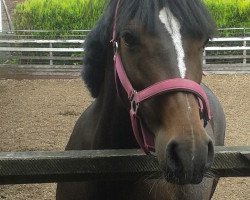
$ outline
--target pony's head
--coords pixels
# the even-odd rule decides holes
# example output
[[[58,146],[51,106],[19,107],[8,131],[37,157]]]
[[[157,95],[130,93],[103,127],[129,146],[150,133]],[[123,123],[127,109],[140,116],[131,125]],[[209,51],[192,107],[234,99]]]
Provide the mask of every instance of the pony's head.
[[[104,73],[107,60],[107,52],[114,47],[110,42],[112,38],[113,26],[118,47],[117,51],[119,54],[127,75],[133,87],[139,91],[161,81],[176,78],[188,79],[200,84],[202,77],[202,57],[204,47],[214,31],[214,25],[202,3],[198,0],[120,0],[118,5],[118,0],[111,0],[105,13],[97,25],[89,35],[85,45],[86,54],[84,60],[85,67],[83,73],[84,79],[94,97],[98,97],[104,78]],[[192,93],[186,92],[172,92],[172,93],[157,95],[142,103],[138,109],[138,113],[143,122],[155,138],[155,148],[159,163],[165,174],[166,180],[177,184],[200,183],[207,169],[211,166],[213,158],[213,144],[210,137],[207,134],[202,123],[200,113],[199,103],[196,97]]]

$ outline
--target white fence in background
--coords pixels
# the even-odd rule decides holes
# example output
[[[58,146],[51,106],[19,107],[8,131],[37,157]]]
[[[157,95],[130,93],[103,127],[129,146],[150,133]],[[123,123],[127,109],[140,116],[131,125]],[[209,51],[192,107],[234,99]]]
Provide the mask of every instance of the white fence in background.
[[[82,65],[82,60],[84,53],[83,45],[84,41],[83,39],[36,39],[28,37],[24,39],[15,36],[11,38],[0,37],[0,76],[9,75],[43,75],[47,76],[49,75],[78,76]],[[205,49],[204,54],[204,71],[211,73],[218,73],[222,74],[229,73],[250,73],[250,37],[227,37],[225,38],[214,38]]]
[[[205,49],[204,54],[204,70],[206,71],[220,73],[236,73],[234,72],[243,73],[250,73],[250,37],[227,37],[225,38],[213,38],[210,43]]]
[[[0,0],[0,34],[3,30],[3,26],[2,15],[2,0]]]

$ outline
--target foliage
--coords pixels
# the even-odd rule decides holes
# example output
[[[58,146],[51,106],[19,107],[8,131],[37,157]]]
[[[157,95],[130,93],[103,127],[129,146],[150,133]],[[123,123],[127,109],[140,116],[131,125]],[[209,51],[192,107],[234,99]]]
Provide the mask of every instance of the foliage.
[[[216,22],[218,27],[221,28],[246,27],[250,27],[250,0],[203,0],[206,5],[207,5],[210,12],[212,16]]]
[[[17,4],[14,14],[15,22],[15,28],[21,30],[79,30],[90,29],[95,23],[101,14],[106,0],[27,0],[22,3]]]
[[[14,15],[15,19],[15,28],[21,30],[56,30],[62,33],[66,30],[82,30],[91,29],[101,14],[107,0],[27,0],[17,5]],[[208,7],[219,28],[234,27],[250,27],[250,0],[202,0]]]

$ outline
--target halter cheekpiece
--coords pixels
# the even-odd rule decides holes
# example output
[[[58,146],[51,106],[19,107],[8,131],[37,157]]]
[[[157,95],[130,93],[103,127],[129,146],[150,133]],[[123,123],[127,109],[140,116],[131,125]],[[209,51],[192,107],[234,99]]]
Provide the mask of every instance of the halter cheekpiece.
[[[177,92],[186,92],[194,94],[198,100],[200,108],[201,115],[204,121],[204,125],[205,127],[209,120],[210,122],[211,116],[210,108],[207,96],[205,92],[199,84],[191,80],[180,78],[175,78],[162,81],[154,84],[140,91],[136,91],[133,87],[129,80],[125,71],[123,65],[121,58],[118,52],[118,43],[116,39],[116,27],[117,17],[120,0],[118,0],[115,13],[113,29],[113,37],[111,41],[113,43],[115,51],[114,56],[114,65],[116,85],[117,91],[120,84],[124,89],[126,91],[127,97],[130,103],[130,116],[133,132],[137,142],[144,152],[148,154],[152,151],[155,151],[154,139],[154,135],[150,132],[138,114],[138,109],[141,103],[153,97],[164,93]]]

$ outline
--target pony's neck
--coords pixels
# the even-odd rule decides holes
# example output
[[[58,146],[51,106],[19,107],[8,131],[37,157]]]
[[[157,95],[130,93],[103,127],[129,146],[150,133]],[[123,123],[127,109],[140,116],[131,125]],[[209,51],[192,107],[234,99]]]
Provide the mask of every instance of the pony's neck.
[[[117,94],[114,77],[113,59],[109,59],[107,63],[103,85],[100,93],[95,103],[99,113],[98,121],[97,126],[97,132],[98,136],[95,141],[96,145],[100,146],[105,149],[108,148],[120,149],[133,148],[137,148],[137,144],[134,139],[131,127],[129,115],[127,108],[124,105]]]

